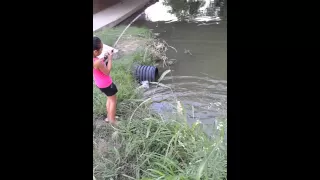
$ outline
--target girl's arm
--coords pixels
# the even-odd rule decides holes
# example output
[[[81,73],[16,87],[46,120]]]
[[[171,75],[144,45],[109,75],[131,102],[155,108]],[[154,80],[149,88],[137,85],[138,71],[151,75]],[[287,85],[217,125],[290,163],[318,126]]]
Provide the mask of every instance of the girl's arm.
[[[109,75],[112,67],[112,55],[110,52],[108,55],[108,61],[107,66],[102,59],[102,62],[101,60],[98,67],[100,71],[104,73],[105,75]]]

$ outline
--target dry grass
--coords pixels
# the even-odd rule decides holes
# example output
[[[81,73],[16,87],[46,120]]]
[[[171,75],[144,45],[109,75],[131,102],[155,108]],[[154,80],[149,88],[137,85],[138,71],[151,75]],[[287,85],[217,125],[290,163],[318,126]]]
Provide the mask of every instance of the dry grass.
[[[176,52],[178,52],[175,48],[167,44],[166,41],[158,39],[152,41],[149,41],[147,44],[146,52],[148,50],[153,59],[157,60],[162,62],[162,66],[165,67],[173,64],[176,60],[174,59],[168,59],[167,55],[166,54],[169,49],[171,49],[175,51]]]

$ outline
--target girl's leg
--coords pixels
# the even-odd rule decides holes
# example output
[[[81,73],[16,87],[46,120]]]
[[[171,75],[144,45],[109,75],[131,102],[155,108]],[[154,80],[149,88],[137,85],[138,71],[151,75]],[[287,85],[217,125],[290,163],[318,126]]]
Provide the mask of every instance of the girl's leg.
[[[109,106],[108,119],[111,123],[115,124],[116,122],[115,113],[116,115],[116,103],[117,105],[116,95],[112,95],[114,96],[109,96],[108,99],[109,102],[110,100],[109,104],[110,102]]]
[[[107,99],[107,112],[109,115],[110,111],[110,101],[108,97]]]
[[[108,97],[107,96],[106,106],[107,114],[107,118],[105,119],[108,123],[108,118],[110,111],[110,101]]]

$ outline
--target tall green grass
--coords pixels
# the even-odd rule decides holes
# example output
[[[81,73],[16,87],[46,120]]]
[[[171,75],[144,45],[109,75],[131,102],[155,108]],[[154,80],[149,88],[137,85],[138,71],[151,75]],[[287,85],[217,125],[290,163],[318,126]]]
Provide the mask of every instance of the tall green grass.
[[[147,104],[139,110],[131,121],[122,121],[117,128],[112,128],[109,124],[97,129],[104,132],[104,136],[95,139],[101,139],[110,144],[104,155],[97,153],[100,147],[98,143],[94,143],[94,176],[98,179],[177,179],[226,179],[226,147],[223,141],[225,133],[215,128],[215,138],[210,137],[203,131],[200,123],[195,123],[190,127],[185,121],[174,118],[167,121],[163,121],[160,116],[149,112]],[[219,129],[224,129],[220,125]]]

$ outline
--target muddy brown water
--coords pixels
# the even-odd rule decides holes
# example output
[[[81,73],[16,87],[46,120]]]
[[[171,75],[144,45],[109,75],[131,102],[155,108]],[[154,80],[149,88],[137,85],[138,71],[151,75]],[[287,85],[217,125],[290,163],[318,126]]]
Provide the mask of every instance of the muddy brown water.
[[[226,119],[227,115],[227,25],[226,16],[219,13],[219,8],[215,7],[208,0],[202,9],[207,9],[195,15],[196,18],[189,18],[189,20],[178,20],[176,15],[168,12],[170,5],[163,5],[163,0],[158,1],[144,10],[145,14],[131,25],[134,26],[145,26],[152,30],[159,38],[164,40],[170,45],[176,48],[178,52],[171,50],[167,52],[168,59],[176,59],[176,63],[171,66],[172,74],[168,74],[161,83],[172,88],[173,94],[168,88],[162,87],[152,87],[144,93],[146,97],[152,97],[153,101],[152,107],[157,111],[164,116],[171,113],[175,107],[175,97],[182,103],[187,112],[187,116],[188,122],[192,123],[198,120],[205,124],[213,125],[220,118]],[[136,16],[134,15],[121,24],[129,23]]]

